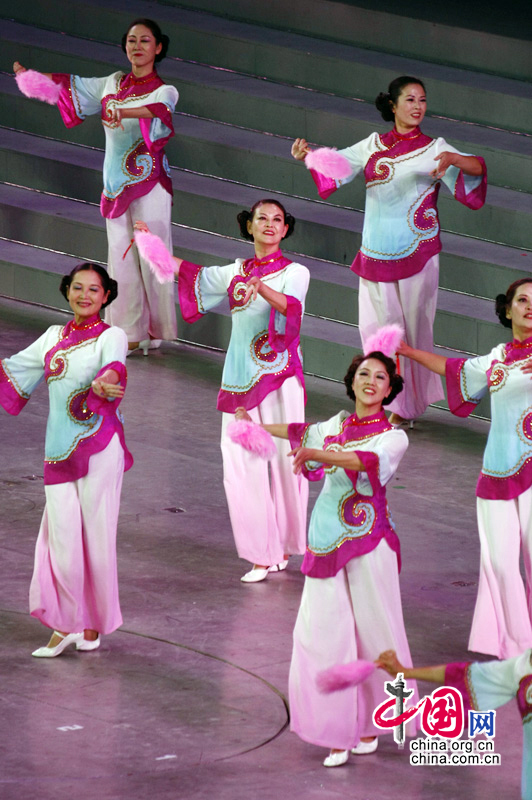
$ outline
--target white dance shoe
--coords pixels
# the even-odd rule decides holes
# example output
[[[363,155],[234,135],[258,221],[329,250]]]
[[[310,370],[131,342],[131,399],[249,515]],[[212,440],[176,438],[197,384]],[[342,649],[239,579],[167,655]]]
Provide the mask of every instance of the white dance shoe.
[[[347,763],[348,759],[349,751],[347,750],[331,753],[327,756],[323,762],[324,767],[335,767],[343,765]]]
[[[79,651],[91,651],[95,650],[99,648],[101,643],[101,639],[99,635],[95,640],[88,640],[83,637],[81,640],[76,643],[76,649]]]
[[[377,750],[378,744],[378,737],[375,737],[374,739],[368,742],[360,741],[357,746],[351,749],[351,753],[354,755],[365,755],[373,753]]]
[[[242,576],[240,580],[245,583],[253,583],[263,581],[267,577],[270,570],[269,567],[264,568],[254,568]]]
[[[39,648],[32,653],[32,657],[43,658],[52,658],[58,656],[71,644],[76,644],[83,639],[83,633],[71,633],[64,635],[57,631],[52,632],[62,640],[54,647],[43,646]]]
[[[277,564],[273,565],[269,567],[269,572],[281,572],[285,570],[286,570],[288,563],[288,559],[286,559]]]

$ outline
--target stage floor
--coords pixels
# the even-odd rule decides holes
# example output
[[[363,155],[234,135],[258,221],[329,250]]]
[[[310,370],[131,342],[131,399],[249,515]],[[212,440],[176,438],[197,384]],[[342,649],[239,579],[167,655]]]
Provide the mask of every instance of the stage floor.
[[[129,385],[122,407],[126,420],[126,437],[136,465],[124,478],[118,541],[120,589],[124,625],[91,654],[70,649],[57,659],[33,659],[30,652],[47,641],[47,632],[27,611],[34,546],[44,503],[42,464],[47,405],[46,387],[41,385],[19,418],[0,412],[0,618],[1,622],[0,677],[1,800],[71,798],[76,795],[101,800],[154,800],[172,798],[228,800],[277,798],[335,800],[519,799],[522,736],[520,718],[515,703],[497,711],[496,751],[502,755],[501,766],[410,766],[407,748],[400,752],[390,736],[383,737],[375,755],[351,758],[348,766],[327,770],[320,765],[326,752],[289,733],[287,685],[292,633],[303,582],[298,558],[292,558],[285,573],[271,575],[261,584],[245,585],[238,580],[248,566],[236,557],[224,495],[219,445],[220,415],[215,408],[224,354],[183,345],[165,344],[146,358],[137,352],[128,359]],[[409,433],[410,447],[387,494],[402,545],[403,565],[401,581],[406,627],[415,664],[471,659],[466,649],[476,590],[479,555],[474,493],[488,424],[479,420],[459,420],[444,411],[430,409]],[[0,299],[0,358],[24,348],[51,324],[67,321],[64,314]],[[350,405],[341,385],[308,377],[307,420],[323,419]],[[310,508],[320,487],[312,483]],[[422,695],[435,688],[421,684]]]

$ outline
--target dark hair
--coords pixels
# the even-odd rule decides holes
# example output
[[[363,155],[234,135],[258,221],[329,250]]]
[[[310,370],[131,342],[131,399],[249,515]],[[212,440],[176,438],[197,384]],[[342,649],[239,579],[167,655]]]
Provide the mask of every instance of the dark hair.
[[[296,220],[284,207],[277,199],[265,198],[256,202],[249,211],[245,210],[241,211],[237,216],[237,220],[239,225],[241,236],[249,241],[253,241],[253,236],[248,232],[247,227],[248,221],[252,221],[255,212],[262,204],[272,204],[277,206],[283,213],[285,222],[288,226],[287,232],[283,238],[288,238],[293,232]]]
[[[62,295],[68,300],[67,292],[76,274],[81,271],[95,271],[100,277],[102,286],[105,292],[109,292],[109,296],[106,302],[102,304],[102,308],[106,307],[118,296],[118,286],[117,281],[110,277],[106,269],[100,265],[89,262],[85,262],[76,266],[69,275],[63,276],[59,287]]]
[[[396,105],[399,97],[404,87],[410,84],[416,84],[421,86],[425,92],[425,86],[422,80],[411,76],[400,76],[392,81],[389,85],[387,93],[381,92],[375,100],[375,104],[383,119],[388,122],[394,121],[395,115],[392,109],[392,105]]]
[[[525,284],[532,284],[532,276],[517,280],[509,286],[505,294],[498,294],[495,299],[495,311],[502,325],[508,328],[512,328],[512,321],[505,316],[511,305],[517,290],[521,286]]]
[[[373,351],[365,355],[361,354],[354,357],[348,370],[344,378],[347,394],[350,399],[356,402],[356,398],[352,386],[355,375],[361,364],[365,361],[371,358],[375,358],[383,364],[389,377],[391,390],[389,396],[383,399],[382,404],[386,405],[390,404],[403,389],[404,380],[402,376],[398,374],[395,361],[380,351]]]
[[[162,33],[161,29],[157,22],[147,18],[140,18],[133,21],[129,26],[121,41],[122,50],[126,54],[126,45],[128,34],[133,27],[137,25],[142,25],[150,30],[154,37],[157,44],[161,44],[162,46],[161,52],[155,56],[155,63],[162,61],[165,57],[167,53],[169,45],[169,37]]]

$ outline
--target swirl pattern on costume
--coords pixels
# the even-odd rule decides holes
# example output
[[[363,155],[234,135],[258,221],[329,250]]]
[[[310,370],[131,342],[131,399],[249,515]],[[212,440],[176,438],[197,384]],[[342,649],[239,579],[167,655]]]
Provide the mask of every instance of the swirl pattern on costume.
[[[532,718],[532,675],[527,675],[521,679],[517,694],[517,701],[523,724],[529,723]]]
[[[439,225],[438,214],[436,208],[437,196],[439,186],[435,190],[426,195],[419,206],[415,210],[413,216],[413,223],[416,230],[425,232],[429,231],[433,233],[439,229]]]
[[[231,283],[228,289],[229,302],[231,310],[235,308],[242,308],[246,305],[244,300],[248,287],[247,283],[236,277]]]
[[[494,392],[500,390],[505,385],[508,375],[508,371],[505,365],[500,363],[495,362],[490,369],[488,375],[488,384],[490,392]]]
[[[357,493],[342,497],[340,513],[342,521],[348,526],[356,529],[356,534],[357,538],[370,534],[373,529],[376,519],[376,512],[370,498],[361,499],[361,495]]]
[[[147,179],[151,176],[154,168],[154,161],[152,157],[146,153],[146,145],[142,139],[133,150],[126,154],[124,161],[125,169],[128,175],[135,178],[140,181]]]
[[[393,178],[394,171],[393,166],[393,162],[390,161],[389,157],[381,152],[375,152],[369,159],[365,167],[364,172],[367,187],[375,183],[387,182]]]
[[[51,355],[50,358],[48,353],[45,358],[45,378],[46,382],[59,378],[63,373],[66,367],[66,359],[63,351],[57,351]],[[62,355],[58,354],[62,352]]]
[[[279,354],[274,351],[269,344],[268,337],[268,333],[264,332],[253,339],[252,346],[254,355],[256,360],[263,362],[271,363],[275,362]]]
[[[517,425],[517,432],[522,441],[526,442],[528,445],[532,440],[532,409],[528,408],[521,417]]]
[[[74,394],[69,398],[68,407],[68,412],[71,418],[79,422],[85,422],[89,420],[94,416],[94,412],[87,408],[87,398],[89,393],[89,389],[84,389]]]

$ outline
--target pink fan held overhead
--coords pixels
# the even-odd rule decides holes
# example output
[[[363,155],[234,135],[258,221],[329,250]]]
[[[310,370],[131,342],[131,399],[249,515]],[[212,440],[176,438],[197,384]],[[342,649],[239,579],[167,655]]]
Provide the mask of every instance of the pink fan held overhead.
[[[34,70],[21,70],[14,76],[19,90],[29,98],[37,99],[48,103],[54,105],[58,103],[61,92],[61,86],[45,75]]]
[[[404,337],[404,331],[399,325],[391,324],[380,328],[371,336],[366,339],[363,346],[364,355],[374,351],[379,351],[388,357],[393,358],[401,341]]]
[[[332,148],[319,148],[308,153],[305,158],[305,164],[308,168],[320,173],[326,177],[337,180],[345,179],[351,175],[352,169],[348,160],[336,150]]]

